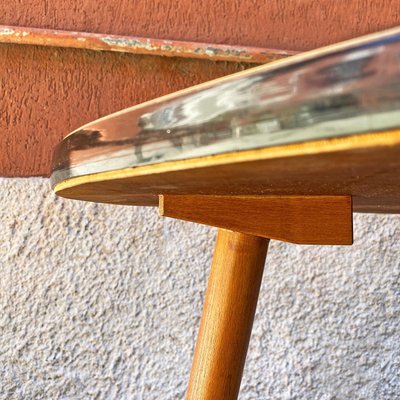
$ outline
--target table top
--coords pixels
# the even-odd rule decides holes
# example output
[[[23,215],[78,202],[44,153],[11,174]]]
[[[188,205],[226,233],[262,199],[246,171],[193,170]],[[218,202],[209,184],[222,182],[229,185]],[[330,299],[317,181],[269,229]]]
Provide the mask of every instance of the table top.
[[[400,29],[396,28],[288,58],[199,85],[119,112],[90,123],[68,135],[56,148],[51,181],[56,194],[75,199],[128,205],[157,205],[159,194],[210,194],[233,195],[251,194],[278,195],[353,195],[354,210],[364,212],[400,212]]]

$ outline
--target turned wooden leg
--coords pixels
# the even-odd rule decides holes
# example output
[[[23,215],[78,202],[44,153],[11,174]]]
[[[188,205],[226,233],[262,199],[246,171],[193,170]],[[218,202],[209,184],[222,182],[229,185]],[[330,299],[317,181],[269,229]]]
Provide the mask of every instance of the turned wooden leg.
[[[237,399],[247,352],[263,271],[269,240],[258,237],[221,229],[218,234],[198,337],[195,350],[187,394],[187,400],[226,400]]]
[[[268,245],[270,238],[304,244],[349,244],[353,243],[352,218],[352,198],[348,196],[308,196],[206,195],[186,194],[176,195],[164,194],[159,196],[159,210],[161,215],[204,224],[221,228],[218,235],[197,343],[187,393],[187,400],[232,400],[237,399],[257,302]]]

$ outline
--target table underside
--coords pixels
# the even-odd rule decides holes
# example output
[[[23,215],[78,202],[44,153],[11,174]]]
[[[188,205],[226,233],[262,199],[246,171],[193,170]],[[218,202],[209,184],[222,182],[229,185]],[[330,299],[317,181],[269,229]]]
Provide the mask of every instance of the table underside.
[[[68,135],[55,151],[52,178],[53,189],[61,196],[82,200],[119,204],[157,206],[159,195],[171,194],[240,195],[352,195],[354,211],[396,213],[400,211],[400,28],[391,30],[305,53],[190,88],[119,112],[90,123]]]
[[[400,213],[400,134],[400,130],[388,131],[305,143],[184,160],[111,171],[72,178],[59,183],[54,188],[58,195],[69,198],[88,201],[128,205],[158,206],[158,195],[165,194],[266,195],[352,195],[354,212],[371,212]]]

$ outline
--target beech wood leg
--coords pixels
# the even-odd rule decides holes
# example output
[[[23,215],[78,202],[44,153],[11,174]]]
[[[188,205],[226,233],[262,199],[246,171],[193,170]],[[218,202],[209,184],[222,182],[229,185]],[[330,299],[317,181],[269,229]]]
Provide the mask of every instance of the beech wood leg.
[[[187,400],[230,400],[237,399],[248,347],[268,247],[269,239],[262,238],[236,232],[220,229],[218,234],[198,337],[195,350],[187,394]]]

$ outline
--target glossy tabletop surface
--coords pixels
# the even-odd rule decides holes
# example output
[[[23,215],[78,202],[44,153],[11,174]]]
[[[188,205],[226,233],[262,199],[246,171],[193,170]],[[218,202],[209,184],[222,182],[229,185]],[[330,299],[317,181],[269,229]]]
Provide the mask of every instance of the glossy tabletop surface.
[[[52,184],[56,192],[67,197],[121,204],[155,205],[157,195],[166,193],[230,194],[349,194],[354,196],[356,211],[398,212],[400,195],[398,185],[400,147],[400,28],[387,31],[316,50],[216,80],[124,110],[88,124],[68,135],[57,147],[54,156]]]

